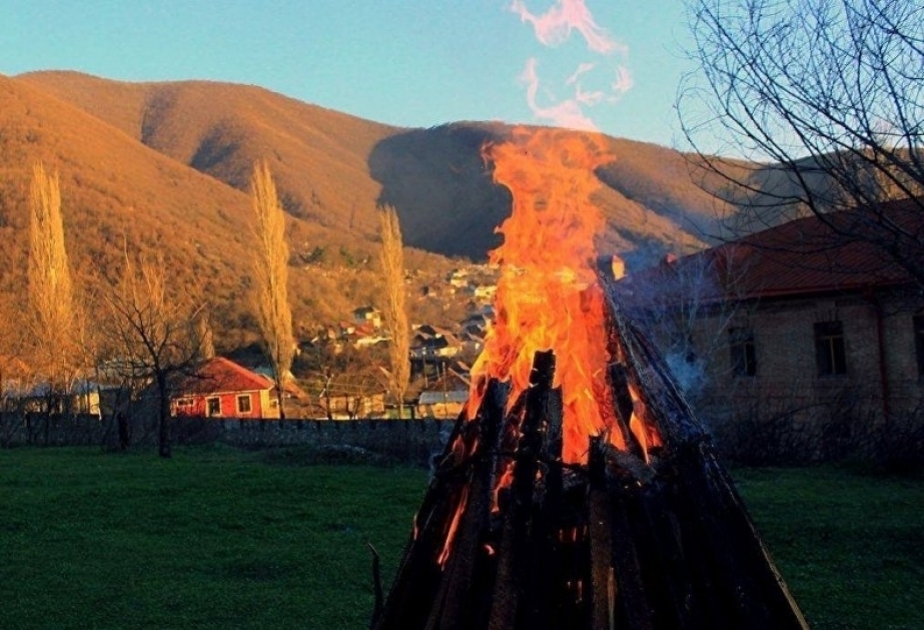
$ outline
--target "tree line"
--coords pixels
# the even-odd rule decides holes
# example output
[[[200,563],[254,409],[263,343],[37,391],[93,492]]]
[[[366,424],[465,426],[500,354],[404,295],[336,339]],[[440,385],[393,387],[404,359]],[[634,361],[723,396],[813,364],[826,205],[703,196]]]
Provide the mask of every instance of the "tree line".
[[[79,379],[118,378],[121,392],[134,392],[151,387],[157,398],[158,453],[162,457],[171,457],[170,423],[172,390],[181,377],[194,375],[201,363],[215,355],[208,303],[181,300],[169,284],[169,271],[163,255],[154,259],[133,255],[127,242],[123,244],[123,265],[118,276],[107,278],[102,286],[81,291],[75,284],[68,259],[63,223],[59,177],[40,162],[33,166],[29,192],[28,306],[24,334],[17,349],[28,361],[31,374],[43,382],[42,411],[50,414],[63,412]],[[262,352],[271,369],[281,419],[285,417],[285,393],[296,349],[288,291],[289,248],[286,241],[285,216],[269,166],[265,161],[255,164],[250,184],[253,212],[254,253],[252,263],[255,282],[248,300],[257,324]],[[381,212],[384,311],[391,340],[389,381],[391,396],[402,401],[409,377],[409,335],[404,300],[403,244],[396,210],[386,206]],[[117,407],[129,401],[115,401]]]

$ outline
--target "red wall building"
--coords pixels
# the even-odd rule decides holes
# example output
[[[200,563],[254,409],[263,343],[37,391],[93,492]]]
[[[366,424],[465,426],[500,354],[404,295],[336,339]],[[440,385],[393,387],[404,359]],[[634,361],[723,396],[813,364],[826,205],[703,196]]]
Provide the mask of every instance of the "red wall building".
[[[216,357],[209,360],[192,376],[186,377],[180,384],[171,402],[172,415],[183,416],[231,418],[279,418],[279,410],[272,381],[266,377],[251,371],[223,357]]]

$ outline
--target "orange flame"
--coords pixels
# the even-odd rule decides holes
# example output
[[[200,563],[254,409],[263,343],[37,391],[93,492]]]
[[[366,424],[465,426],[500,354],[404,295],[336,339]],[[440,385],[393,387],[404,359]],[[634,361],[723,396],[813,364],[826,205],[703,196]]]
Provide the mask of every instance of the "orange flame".
[[[511,383],[511,404],[527,389],[536,350],[552,350],[558,359],[552,386],[561,388],[564,403],[562,460],[566,463],[586,463],[589,436],[604,435],[618,448],[626,449],[621,432],[617,430],[606,378],[609,355],[604,296],[596,274],[594,236],[604,227],[604,216],[589,198],[599,186],[593,170],[614,158],[602,150],[597,136],[550,129],[531,130],[517,129],[510,142],[486,146],[484,156],[494,163],[494,180],[508,188],[513,196],[513,212],[498,230],[505,237],[502,245],[491,253],[491,261],[502,269],[495,299],[496,322],[486,337],[484,350],[472,369],[472,391],[465,415],[472,419],[482,400],[487,381],[494,379]]]

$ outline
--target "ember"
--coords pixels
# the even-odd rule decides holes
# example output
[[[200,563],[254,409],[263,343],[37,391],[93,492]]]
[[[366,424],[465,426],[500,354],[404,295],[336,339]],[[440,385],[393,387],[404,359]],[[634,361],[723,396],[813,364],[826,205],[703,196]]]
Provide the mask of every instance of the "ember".
[[[772,563],[728,477],[715,458],[710,441],[692,415],[656,351],[620,314],[619,307],[594,267],[593,235],[603,221],[589,198],[594,189],[593,169],[609,158],[595,147],[591,137],[541,131],[517,134],[511,143],[488,147],[485,155],[495,163],[495,179],[513,192],[513,214],[501,228],[505,244],[491,255],[503,270],[496,300],[497,322],[473,371],[473,392],[468,407],[459,420],[415,520],[414,532],[385,606],[374,612],[374,629],[455,628],[805,628],[805,622]]]

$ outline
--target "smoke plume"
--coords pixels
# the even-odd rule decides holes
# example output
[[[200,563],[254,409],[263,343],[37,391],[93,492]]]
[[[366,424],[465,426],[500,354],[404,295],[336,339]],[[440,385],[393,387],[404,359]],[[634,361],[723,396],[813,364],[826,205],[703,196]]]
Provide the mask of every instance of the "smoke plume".
[[[629,54],[627,46],[613,38],[606,30],[597,25],[584,0],[559,0],[543,14],[534,14],[528,9],[524,0],[513,0],[510,10],[518,15],[522,22],[532,25],[537,40],[545,47],[557,47],[568,41],[575,31],[583,38],[590,60],[582,61],[570,75],[558,84],[558,92],[554,89],[555,83],[541,80],[538,72],[539,62],[536,57],[529,58],[520,77],[526,88],[527,103],[536,119],[558,126],[584,130],[597,130],[596,126],[587,111],[602,104],[613,104],[632,86],[631,72],[619,62]],[[588,79],[599,85],[602,77],[609,77],[602,80],[602,86],[591,89],[584,88]]]

